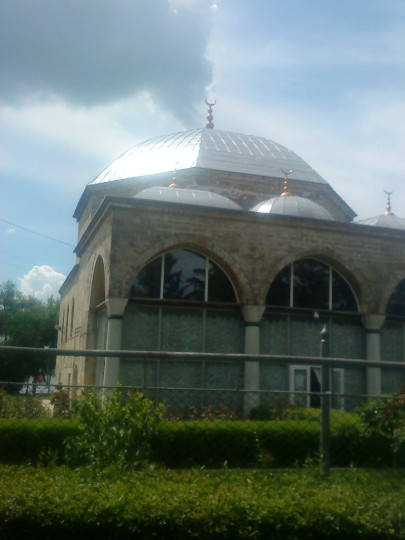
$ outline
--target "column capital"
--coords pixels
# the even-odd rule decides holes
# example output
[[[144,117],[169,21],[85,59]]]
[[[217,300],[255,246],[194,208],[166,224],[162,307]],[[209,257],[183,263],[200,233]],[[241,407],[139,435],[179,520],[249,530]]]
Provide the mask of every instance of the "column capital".
[[[241,307],[241,312],[243,317],[246,324],[259,324],[261,320],[265,310],[266,306],[262,305],[246,305]]]
[[[108,318],[113,318],[117,317],[118,318],[123,316],[128,300],[127,298],[109,298],[105,300],[105,304],[107,309],[107,314]]]
[[[379,314],[363,314],[361,317],[362,323],[364,327],[367,332],[379,332],[381,329],[384,323],[385,319],[385,315]]]

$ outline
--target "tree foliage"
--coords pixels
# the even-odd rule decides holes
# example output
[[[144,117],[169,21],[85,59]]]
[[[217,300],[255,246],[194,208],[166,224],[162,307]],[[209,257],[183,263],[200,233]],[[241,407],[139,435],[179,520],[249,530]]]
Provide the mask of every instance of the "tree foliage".
[[[7,281],[0,285],[0,341],[1,345],[42,348],[56,346],[56,332],[55,327],[58,323],[59,301],[51,297],[45,303],[35,297],[23,295],[12,281]],[[2,352],[0,347],[0,381],[15,382],[23,382],[31,376],[36,378],[41,373],[45,373],[49,367],[49,361],[45,356],[37,355],[26,355]]]

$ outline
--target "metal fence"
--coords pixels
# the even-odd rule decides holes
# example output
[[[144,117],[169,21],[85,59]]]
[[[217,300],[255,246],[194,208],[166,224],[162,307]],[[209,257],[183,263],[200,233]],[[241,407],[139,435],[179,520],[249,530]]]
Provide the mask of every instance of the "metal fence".
[[[141,375],[137,384],[128,384],[118,387],[121,392],[141,391],[148,399],[165,404],[166,424],[175,423],[176,437],[183,437],[189,446],[177,443],[173,446],[163,441],[157,454],[166,466],[220,466],[225,463],[231,466],[270,467],[278,470],[293,467],[320,466],[323,475],[327,476],[330,468],[371,468],[383,478],[405,481],[405,392],[399,390],[394,396],[371,396],[364,393],[347,393],[333,386],[333,370],[355,369],[361,370],[385,368],[394,369],[402,377],[404,373],[404,363],[324,358],[232,355],[131,351],[79,351],[46,349],[41,354],[75,357],[82,356],[99,358],[101,362],[111,357],[120,358],[135,366]],[[91,388],[104,395],[114,388],[105,386],[57,385],[49,377],[39,382],[32,380],[23,383],[0,382],[0,418],[70,418],[76,414],[78,400]],[[319,386],[316,391],[300,390],[294,387],[267,389],[244,388],[240,376],[233,377],[234,387],[229,381],[222,387],[208,387],[206,374],[214,366],[236,369],[235,373],[243,373],[250,362],[255,362],[261,367],[287,366],[291,375],[291,366],[303,367],[301,375],[307,372],[305,366],[314,366],[314,375]],[[169,364],[182,370],[197,365],[200,376],[193,385],[164,385],[164,368]],[[26,355],[39,350],[8,347],[8,351]],[[194,436],[185,434],[192,424]]]

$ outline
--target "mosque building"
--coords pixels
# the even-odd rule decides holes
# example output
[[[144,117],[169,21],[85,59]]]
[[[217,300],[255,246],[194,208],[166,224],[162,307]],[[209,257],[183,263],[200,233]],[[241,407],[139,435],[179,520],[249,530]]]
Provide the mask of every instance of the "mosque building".
[[[379,216],[357,222],[355,212],[322,177],[294,152],[267,138],[214,129],[211,105],[205,127],[153,138],[129,149],[86,186],[74,214],[78,224],[77,261],[62,287],[58,348],[264,354],[319,357],[319,334],[324,325],[328,326],[331,357],[404,362],[404,368],[386,369],[351,367],[334,368],[332,384],[337,393],[377,395],[396,391],[405,383],[405,218],[394,215],[388,192],[387,211]],[[319,387],[319,370],[314,366],[252,362],[207,363],[203,370],[199,363],[159,361],[149,364],[126,359],[77,358],[61,356],[57,358],[56,377],[62,384],[113,385],[119,380],[123,385],[218,389],[314,391]]]

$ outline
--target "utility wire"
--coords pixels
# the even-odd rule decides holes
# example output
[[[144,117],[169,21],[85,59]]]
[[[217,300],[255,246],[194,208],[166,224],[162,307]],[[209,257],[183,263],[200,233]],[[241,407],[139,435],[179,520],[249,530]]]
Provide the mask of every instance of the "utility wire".
[[[65,245],[70,247],[74,247],[74,245],[65,242],[46,235],[42,234],[38,232],[27,228],[8,221],[1,218],[0,217],[0,221],[21,229],[45,238]]]

